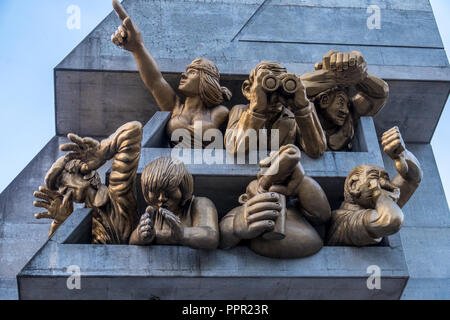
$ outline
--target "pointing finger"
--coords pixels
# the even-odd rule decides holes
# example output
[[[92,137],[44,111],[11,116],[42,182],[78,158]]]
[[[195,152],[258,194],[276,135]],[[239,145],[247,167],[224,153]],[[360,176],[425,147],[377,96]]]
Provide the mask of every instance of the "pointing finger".
[[[113,0],[113,4],[112,2],[113,7],[117,14],[119,18],[123,21],[129,16],[123,7],[117,0]]]
[[[137,32],[136,28],[134,24],[130,18],[131,17],[127,17],[124,21],[123,23],[126,29],[132,32],[132,33],[136,33]]]

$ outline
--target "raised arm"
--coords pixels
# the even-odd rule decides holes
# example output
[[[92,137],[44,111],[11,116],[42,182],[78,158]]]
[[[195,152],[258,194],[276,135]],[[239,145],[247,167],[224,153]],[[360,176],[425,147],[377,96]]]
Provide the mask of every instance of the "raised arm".
[[[411,152],[406,149],[398,127],[394,127],[383,134],[382,139],[382,145],[386,154],[394,161],[396,169],[399,173],[389,182],[386,177],[382,182],[382,186],[381,193],[376,195],[376,205],[370,216],[367,216],[367,229],[374,238],[379,238],[393,234],[399,231],[402,225],[404,217],[401,209],[407,202],[420,184],[422,177],[422,172],[418,161]]]
[[[389,87],[387,83],[381,79],[367,73],[367,64],[364,58],[360,52],[356,51],[348,53],[342,53],[334,50],[329,52],[323,57],[323,62],[316,64],[316,71],[303,75],[301,78],[304,82],[307,89],[307,95],[312,98],[320,93],[337,86],[346,87],[353,87],[359,92],[352,98],[355,111],[359,116],[374,116],[383,108],[386,103],[389,93]]]
[[[418,187],[422,179],[423,174],[419,162],[411,152],[406,149],[405,144],[397,126],[383,133],[382,140],[382,145],[386,154],[394,161],[396,169],[398,173],[392,180],[393,184],[400,189],[400,196],[397,203],[400,207],[404,206]]]
[[[119,17],[123,23],[119,26],[117,31],[112,35],[111,39],[114,44],[133,53],[141,78],[146,86],[150,90],[158,105],[162,111],[172,111],[176,105],[180,103],[180,100],[173,89],[163,77],[154,59],[144,45],[141,33],[130,18],[125,10],[117,0],[113,0],[113,7]]]
[[[136,211],[136,198],[134,185],[140,156],[142,135],[142,126],[139,122],[135,121],[121,126],[117,131],[108,138],[99,142],[90,138],[82,138],[71,133],[68,138],[73,142],[61,146],[61,151],[71,151],[67,156],[70,158],[82,160],[81,173],[87,174],[99,168],[109,160],[114,158],[110,178],[110,183],[108,189],[102,189],[102,193],[96,197],[95,206],[100,208],[105,204],[107,199],[111,200],[113,207],[108,213],[108,217],[102,217],[104,225],[110,225],[119,239],[120,243],[127,243],[131,232],[135,227],[137,218]]]

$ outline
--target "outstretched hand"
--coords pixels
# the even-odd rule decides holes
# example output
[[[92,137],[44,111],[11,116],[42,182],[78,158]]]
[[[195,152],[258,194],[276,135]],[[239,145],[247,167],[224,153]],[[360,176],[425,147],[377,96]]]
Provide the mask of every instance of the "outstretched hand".
[[[133,22],[121,4],[117,0],[113,0],[113,7],[116,12],[122,23],[118,28],[116,32],[111,36],[111,41],[116,45],[128,51],[133,52],[137,50],[141,46],[143,42],[141,33],[137,27]]]
[[[73,194],[73,190],[68,190],[64,195],[57,191],[51,190],[47,187],[41,186],[38,191],[34,192],[34,196],[40,200],[33,203],[34,206],[46,209],[47,211],[35,214],[35,219],[53,219],[55,225],[61,225],[70,215],[73,211],[73,202],[72,198]]]
[[[60,150],[68,152],[67,156],[70,160],[77,159],[83,162],[80,168],[81,173],[86,174],[101,167],[106,161],[102,151],[100,143],[96,140],[88,137],[82,138],[75,134],[68,134],[68,139],[73,142],[71,143],[64,144],[60,146]]]

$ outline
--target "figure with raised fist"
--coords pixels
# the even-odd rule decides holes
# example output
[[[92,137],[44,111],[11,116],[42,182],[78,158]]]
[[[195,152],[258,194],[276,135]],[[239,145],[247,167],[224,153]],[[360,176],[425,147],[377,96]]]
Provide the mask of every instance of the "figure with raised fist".
[[[369,165],[361,165],[353,169],[346,178],[344,189],[344,201],[339,209],[332,212],[331,226],[328,232],[327,245],[339,245],[364,246],[377,244],[381,242],[382,238],[393,234],[399,231],[405,218],[401,209],[408,201],[420,184],[422,177],[422,171],[418,161],[411,152],[407,150],[398,128],[394,127],[383,134],[381,142],[385,153],[393,160],[398,174],[391,180],[387,172],[380,167]]]

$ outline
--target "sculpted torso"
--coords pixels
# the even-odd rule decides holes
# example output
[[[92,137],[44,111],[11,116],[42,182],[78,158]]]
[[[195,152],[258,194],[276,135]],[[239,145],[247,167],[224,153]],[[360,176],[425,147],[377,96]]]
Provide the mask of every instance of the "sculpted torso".
[[[201,136],[203,137],[205,132],[210,129],[218,129],[224,124],[228,116],[228,109],[224,106],[219,106],[198,112],[191,112],[185,108],[184,104],[175,107],[166,128],[166,132],[169,138],[171,146],[180,145],[177,141],[176,136],[176,130],[181,129],[188,130],[191,142],[181,144],[185,146],[195,147],[194,136],[195,128],[201,128]],[[204,149],[211,141],[199,141]],[[174,137],[175,142],[170,138]]]

